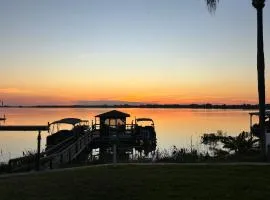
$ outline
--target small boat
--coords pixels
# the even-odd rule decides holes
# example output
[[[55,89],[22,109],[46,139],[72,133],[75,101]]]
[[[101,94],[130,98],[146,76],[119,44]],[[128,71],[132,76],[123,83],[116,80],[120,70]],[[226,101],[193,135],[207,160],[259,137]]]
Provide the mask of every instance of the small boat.
[[[50,128],[51,131],[49,136],[47,136],[46,141],[46,148],[48,149],[65,141],[78,138],[81,135],[85,134],[86,131],[89,131],[89,124],[88,120],[83,120],[76,118],[63,118],[65,119],[58,120],[53,122],[49,124]],[[66,129],[69,127],[71,126],[71,129]]]
[[[135,120],[135,136],[140,139],[143,139],[144,141],[151,140],[154,138],[156,138],[156,134],[154,125],[154,121],[150,118],[138,118],[136,119]]]
[[[150,118],[138,118],[136,119],[135,120],[135,135],[137,147],[136,149],[140,151],[143,150],[146,152],[150,152],[155,150],[156,148],[156,134],[155,130],[154,121]]]

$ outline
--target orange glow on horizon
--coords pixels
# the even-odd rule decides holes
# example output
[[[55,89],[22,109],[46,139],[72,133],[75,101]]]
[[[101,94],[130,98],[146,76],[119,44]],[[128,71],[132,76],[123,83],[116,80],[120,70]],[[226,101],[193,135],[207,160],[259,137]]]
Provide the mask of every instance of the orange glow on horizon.
[[[0,94],[5,102],[10,105],[13,104],[33,104],[31,105],[40,104],[72,104],[81,101],[95,101],[104,100],[148,103],[171,104],[190,104],[194,103],[201,104],[205,103],[220,104],[242,104],[244,103],[257,104],[257,93],[256,86],[249,86],[251,90],[242,90],[243,85],[236,85],[234,86],[230,83],[227,84],[223,83],[218,84],[186,85],[175,85],[155,84],[146,85],[134,84],[120,85],[116,87],[109,85],[103,85],[99,86],[96,84],[82,87],[80,84],[74,84],[70,83],[64,87],[59,85],[53,87],[51,86],[38,88],[38,86],[18,88],[13,87],[5,88],[0,88]]]

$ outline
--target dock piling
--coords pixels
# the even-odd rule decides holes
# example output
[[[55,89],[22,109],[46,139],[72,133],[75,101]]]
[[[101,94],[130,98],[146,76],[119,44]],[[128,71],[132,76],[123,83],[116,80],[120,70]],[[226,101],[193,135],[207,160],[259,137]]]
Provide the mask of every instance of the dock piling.
[[[116,165],[117,163],[117,158],[116,160],[117,156],[116,145],[114,142],[113,147],[113,164]]]
[[[36,170],[39,171],[40,165],[40,153],[41,139],[41,132],[39,129],[38,133],[37,142],[37,151],[36,166]]]

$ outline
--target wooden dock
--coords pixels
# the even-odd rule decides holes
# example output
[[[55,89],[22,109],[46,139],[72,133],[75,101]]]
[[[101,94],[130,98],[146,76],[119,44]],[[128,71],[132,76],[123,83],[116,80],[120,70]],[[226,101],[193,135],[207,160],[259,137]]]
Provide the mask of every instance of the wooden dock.
[[[47,131],[49,130],[49,126],[47,125],[48,126],[40,125],[7,125],[3,126],[0,126],[0,131]]]
[[[40,158],[41,140],[41,131],[49,131],[49,124],[45,126],[43,125],[10,125],[0,126],[0,131],[36,131],[38,132],[37,141],[37,152],[35,156],[36,171],[37,170],[39,170],[40,164]],[[16,160],[22,160],[22,158],[20,158]]]
[[[37,142],[37,154],[13,159],[12,158],[9,162],[10,169],[16,171],[37,168],[35,170],[52,168],[57,168],[80,159],[87,161],[92,154],[93,149],[99,149],[99,154],[98,158],[101,162],[113,160],[116,164],[116,159],[122,157],[123,160],[128,160],[133,151],[144,152],[145,155],[156,150],[156,136],[153,119],[147,118],[139,118],[135,119],[135,123],[127,124],[125,119],[131,115],[118,111],[114,110],[95,116],[95,123],[92,122],[92,126],[84,125],[79,128],[75,125],[83,121],[75,118],[67,118],[51,123],[46,126],[36,126],[18,125],[0,126],[0,131],[38,131]],[[72,138],[60,140],[51,147],[41,153],[40,151],[41,131],[48,131],[51,124],[66,123],[71,124],[75,127],[71,130],[73,133]],[[139,121],[150,121],[151,125],[140,125]],[[60,131],[53,134],[54,138],[58,133],[61,137],[62,132]],[[53,138],[51,135],[46,138]],[[47,145],[49,144],[47,139]]]

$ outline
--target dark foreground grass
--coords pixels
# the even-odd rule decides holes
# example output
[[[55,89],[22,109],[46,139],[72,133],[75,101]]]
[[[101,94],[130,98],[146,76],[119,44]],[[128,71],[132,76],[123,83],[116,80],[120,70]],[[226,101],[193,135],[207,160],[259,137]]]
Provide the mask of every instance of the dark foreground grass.
[[[190,166],[167,165],[163,166],[119,166],[115,167],[111,166],[93,167],[85,169],[77,169],[65,171],[51,172],[4,178],[0,178],[0,200],[9,200],[16,199],[20,200],[53,199],[61,200],[106,199],[114,200],[131,199],[196,199],[202,200],[207,199],[213,199],[217,200],[224,199],[270,199],[270,166]]]

